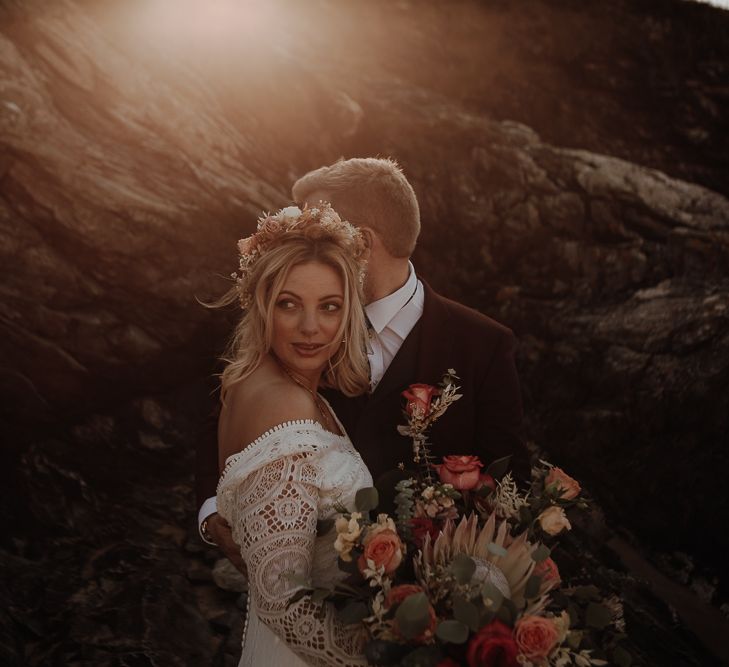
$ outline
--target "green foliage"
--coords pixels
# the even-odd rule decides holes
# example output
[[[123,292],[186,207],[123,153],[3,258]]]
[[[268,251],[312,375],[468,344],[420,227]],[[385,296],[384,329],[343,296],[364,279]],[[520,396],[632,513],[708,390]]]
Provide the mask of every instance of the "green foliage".
[[[355,496],[355,506],[356,510],[364,514],[376,508],[379,502],[379,495],[377,489],[374,487],[366,487],[358,490]]]
[[[486,473],[491,475],[495,480],[501,480],[508,471],[510,461],[512,457],[509,455],[504,457],[497,459],[490,463],[486,470]]]
[[[429,603],[425,593],[417,593],[405,599],[398,607],[395,616],[401,634],[406,638],[411,639],[416,637],[423,633],[430,623]]]
[[[525,595],[526,599],[532,599],[538,596],[540,587],[542,583],[542,577],[538,575],[532,575],[527,581],[525,588]]]
[[[507,554],[507,550],[501,546],[491,541],[486,548],[493,554],[504,558]]]
[[[476,565],[472,558],[465,554],[458,554],[453,560],[450,565],[450,571],[453,575],[458,583],[462,585],[468,584],[471,580],[476,569]]]
[[[469,627],[465,624],[458,620],[445,620],[438,624],[436,631],[436,636],[443,641],[448,643],[461,644],[467,641],[469,634]]]
[[[342,623],[346,625],[358,623],[371,614],[367,604],[360,600],[353,600],[346,603],[342,608],[337,611],[337,616]]]
[[[453,600],[453,608],[454,618],[470,628],[474,632],[478,630],[480,626],[480,615],[477,606],[462,596],[458,595],[454,595]]]
[[[597,629],[602,629],[608,626],[612,621],[612,614],[610,610],[603,605],[594,602],[590,602],[587,607],[586,614],[586,624],[590,627]]]
[[[495,612],[499,609],[502,604],[504,597],[500,590],[491,582],[487,582],[482,586],[481,593],[482,599],[487,610]]]
[[[545,560],[551,555],[551,551],[545,544],[541,544],[535,551],[532,556],[532,559],[537,563],[543,562]]]

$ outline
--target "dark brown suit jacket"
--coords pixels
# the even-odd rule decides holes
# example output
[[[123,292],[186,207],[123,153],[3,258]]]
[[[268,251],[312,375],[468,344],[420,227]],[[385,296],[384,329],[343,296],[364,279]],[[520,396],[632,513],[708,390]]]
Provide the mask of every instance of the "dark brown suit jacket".
[[[405,341],[373,393],[355,398],[347,398],[331,390],[327,396],[375,480],[402,463],[412,468],[411,440],[397,433],[396,425],[405,423],[401,393],[412,383],[438,384],[447,369],[453,368],[460,377],[462,398],[453,404],[435,424],[430,434],[434,454],[438,457],[450,454],[478,454],[485,464],[505,455],[513,455],[512,467],[521,477],[528,479],[528,461],[521,433],[522,409],[519,384],[514,360],[515,338],[510,330],[478,312],[439,295],[424,283],[425,295],[423,315]],[[217,452],[214,440],[198,448],[198,504],[214,494],[217,477]]]

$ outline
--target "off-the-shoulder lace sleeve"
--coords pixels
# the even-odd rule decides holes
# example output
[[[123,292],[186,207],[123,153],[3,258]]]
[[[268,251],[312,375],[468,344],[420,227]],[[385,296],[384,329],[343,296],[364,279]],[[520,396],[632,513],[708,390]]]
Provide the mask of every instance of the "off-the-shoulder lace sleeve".
[[[333,606],[325,604],[324,612],[306,596],[287,608],[287,602],[298,587],[290,582],[289,575],[294,574],[308,579],[311,572],[318,515],[318,488],[321,472],[310,454],[298,453],[281,457],[257,469],[233,486],[225,495],[224,516],[230,522],[235,540],[247,565],[253,597],[259,618],[308,664],[324,666],[367,665],[362,653],[364,636],[360,625],[344,626],[335,618]]]

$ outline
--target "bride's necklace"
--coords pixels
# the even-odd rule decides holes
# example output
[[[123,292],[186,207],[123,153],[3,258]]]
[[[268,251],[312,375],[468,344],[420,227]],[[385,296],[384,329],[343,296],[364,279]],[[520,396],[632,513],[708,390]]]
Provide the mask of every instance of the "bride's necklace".
[[[335,433],[338,431],[338,427],[334,423],[329,410],[323,399],[317,393],[313,391],[299,378],[283,363],[277,359],[279,365],[292,381],[310,394],[322,418],[322,425],[328,430]]]

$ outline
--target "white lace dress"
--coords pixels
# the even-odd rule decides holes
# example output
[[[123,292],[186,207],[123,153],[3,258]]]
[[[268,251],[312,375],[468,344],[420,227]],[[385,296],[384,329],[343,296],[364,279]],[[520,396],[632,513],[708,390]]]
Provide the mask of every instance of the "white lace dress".
[[[243,651],[239,667],[366,665],[362,652],[364,638],[359,625],[344,626],[336,619],[332,605],[325,604],[323,617],[319,605],[314,605],[307,596],[287,607],[287,601],[298,588],[287,575],[295,574],[311,580],[314,586],[328,585],[344,576],[337,566],[337,556],[333,547],[335,530],[317,537],[317,521],[333,517],[338,502],[352,510],[356,490],[372,485],[372,477],[347,436],[339,436],[323,429],[319,423],[309,420],[282,423],[263,434],[243,450],[228,459],[218,485],[218,511],[229,523],[248,569],[249,581],[249,601],[243,639]]]

